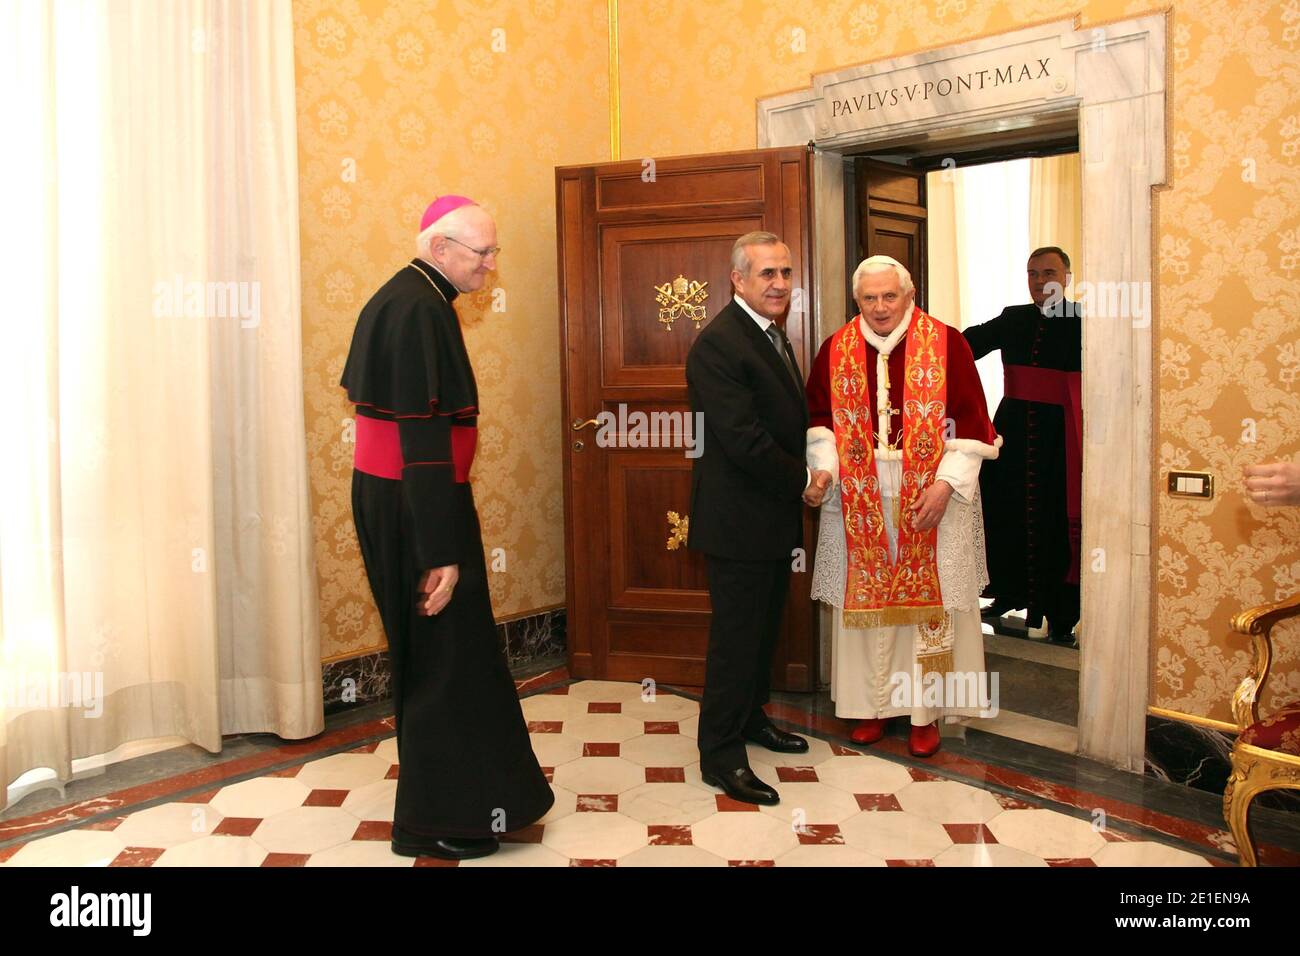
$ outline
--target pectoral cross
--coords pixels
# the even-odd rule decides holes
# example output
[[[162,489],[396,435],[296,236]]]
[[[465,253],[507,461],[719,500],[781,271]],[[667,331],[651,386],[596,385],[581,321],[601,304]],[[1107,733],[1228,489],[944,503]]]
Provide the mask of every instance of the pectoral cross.
[[[878,447],[882,449],[896,450],[897,446],[892,442],[891,438],[893,429],[890,417],[900,415],[902,410],[893,408],[887,403],[880,416],[880,433],[878,437]]]
[[[891,439],[892,433],[892,416],[900,414],[900,410],[893,408],[888,396],[891,385],[887,357],[882,353],[877,353],[877,364],[878,374],[883,382],[885,393],[884,405],[879,411],[877,442],[879,449],[897,450]]]

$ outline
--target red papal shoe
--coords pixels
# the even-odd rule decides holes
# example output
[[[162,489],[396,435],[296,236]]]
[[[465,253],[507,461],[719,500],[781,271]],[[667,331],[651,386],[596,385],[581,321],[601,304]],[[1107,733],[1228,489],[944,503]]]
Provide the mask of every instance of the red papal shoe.
[[[914,757],[927,758],[936,753],[940,748],[940,735],[937,721],[928,725],[911,727],[909,739],[909,750]]]
[[[884,735],[888,720],[879,718],[861,720],[851,733],[850,738],[853,742],[860,744],[871,744],[880,740]]]

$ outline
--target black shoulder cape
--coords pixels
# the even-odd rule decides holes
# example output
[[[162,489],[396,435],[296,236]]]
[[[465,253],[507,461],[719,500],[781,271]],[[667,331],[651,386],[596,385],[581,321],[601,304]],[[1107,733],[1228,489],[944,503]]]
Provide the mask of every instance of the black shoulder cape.
[[[396,417],[425,417],[433,413],[470,419],[479,413],[476,384],[456,312],[451,304],[458,291],[435,269],[418,258],[395,274],[366,304],[358,319],[341,382],[351,402]]]

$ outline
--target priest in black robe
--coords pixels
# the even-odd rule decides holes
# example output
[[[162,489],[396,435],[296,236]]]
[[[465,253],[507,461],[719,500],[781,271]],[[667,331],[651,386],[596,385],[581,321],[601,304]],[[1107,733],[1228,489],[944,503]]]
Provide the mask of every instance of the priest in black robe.
[[[388,641],[391,663],[399,768],[391,847],[398,855],[469,859],[495,852],[500,834],[532,825],[549,810],[555,798],[533,752],[516,690],[499,641],[490,600],[480,525],[469,480],[479,411],[476,383],[453,302],[460,293],[480,289],[496,260],[496,228],[488,213],[465,197],[443,196],[426,210],[417,242],[418,257],[398,271],[366,304],[358,321],[341,382],[357,412],[352,495],[354,521],[366,571]]]
[[[975,359],[1000,349],[1004,372],[1004,395],[993,421],[1004,442],[999,459],[985,462],[980,474],[990,584],[984,594],[996,599],[985,615],[995,617],[1017,608],[1027,608],[1027,624],[1036,628],[1046,616],[1050,641],[1074,645],[1072,632],[1079,619],[1080,509],[1082,476],[1081,315],[1079,303],[1063,298],[1071,278],[1069,256],[1057,246],[1034,250],[1026,266],[1032,303],[1007,307],[997,318],[964,330]]]

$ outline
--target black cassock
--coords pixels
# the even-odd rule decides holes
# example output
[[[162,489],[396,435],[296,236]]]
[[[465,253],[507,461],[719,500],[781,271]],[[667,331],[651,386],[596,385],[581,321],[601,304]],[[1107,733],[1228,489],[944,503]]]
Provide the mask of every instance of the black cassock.
[[[468,475],[474,451],[478,410],[476,385],[453,303],[458,291],[435,269],[418,258],[391,278],[363,307],[341,382],[357,409],[357,440],[352,495],[354,521],[368,577],[390,647],[399,764],[394,827],[406,840],[490,836],[527,827],[546,813],[555,799],[533,752],[519,700],[498,638],[490,600],[481,532]],[[449,603],[436,617],[417,614],[418,584],[425,570],[457,564],[460,576]]]
[[[1046,316],[1033,304],[1007,307],[995,320],[967,328],[964,333],[976,359],[1000,349],[1006,381],[1005,393],[993,421],[1004,443],[999,458],[983,462],[980,474],[990,584],[985,594],[1004,601],[1014,608],[1027,607],[1029,624],[1036,625],[1045,615],[1055,631],[1069,632],[1079,619],[1079,485],[1081,481],[1081,417],[1078,407],[1078,386],[1081,363],[1081,314],[1078,303],[1064,302],[1058,308],[1063,314]],[[1029,394],[1044,401],[1026,400]]]

